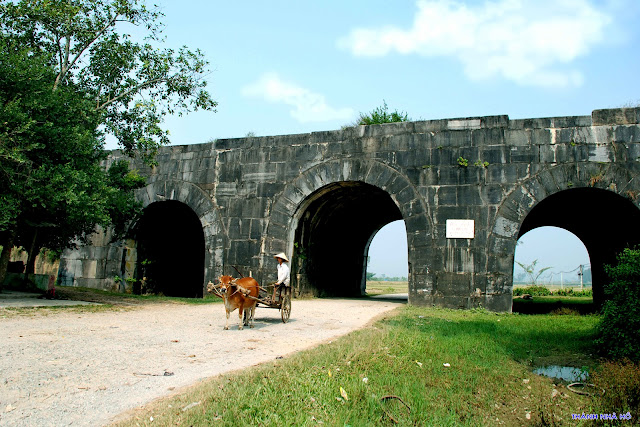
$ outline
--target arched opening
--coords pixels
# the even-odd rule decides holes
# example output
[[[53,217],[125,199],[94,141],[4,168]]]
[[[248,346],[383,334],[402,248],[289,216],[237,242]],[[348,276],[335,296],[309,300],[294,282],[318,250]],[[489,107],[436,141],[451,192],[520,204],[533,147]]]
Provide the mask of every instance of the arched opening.
[[[134,230],[134,236],[137,243],[137,256],[136,277],[140,280],[146,277],[144,286],[154,291],[168,296],[181,297],[203,297],[205,247],[203,230],[200,220],[190,207],[183,203],[176,201],[162,201],[152,203],[144,209],[143,213]]]
[[[586,286],[590,289],[592,284],[590,263],[588,251],[579,238],[572,233],[561,228],[550,226],[544,226],[532,230],[520,237],[516,246],[514,272],[514,286],[540,285],[545,286],[552,290],[557,289],[572,289]]]
[[[569,231],[582,241],[588,252],[591,264],[594,304],[601,305],[604,296],[603,287],[607,280],[604,268],[605,264],[615,264],[616,254],[626,247],[633,246],[640,243],[640,210],[629,200],[611,191],[592,188],[579,188],[561,191],[546,198],[533,208],[525,218],[519,230],[518,238],[539,227],[548,226],[558,227]]]
[[[366,291],[367,295],[402,293],[408,293],[408,249],[405,223],[401,219],[387,224],[373,235],[368,252],[367,275],[367,286]]]
[[[366,286],[366,265],[369,246],[375,233],[389,223],[403,218],[400,211],[387,192],[372,185],[357,181],[342,181],[325,186],[308,196],[301,204],[295,215],[298,221],[295,234],[292,273],[293,284],[300,293],[331,296],[360,296],[364,294]]]

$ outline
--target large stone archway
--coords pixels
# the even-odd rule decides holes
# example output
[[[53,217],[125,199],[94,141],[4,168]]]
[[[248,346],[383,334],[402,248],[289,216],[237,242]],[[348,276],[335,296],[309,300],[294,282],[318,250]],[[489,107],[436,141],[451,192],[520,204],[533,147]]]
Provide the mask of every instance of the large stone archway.
[[[565,229],[578,237],[585,245],[590,256],[593,281],[594,301],[599,305],[603,298],[603,287],[607,280],[603,265],[614,263],[616,254],[625,247],[640,243],[640,211],[638,203],[640,192],[640,180],[627,169],[610,164],[565,164],[546,169],[525,181],[507,197],[498,210],[489,241],[490,256],[488,270],[502,272],[493,274],[492,280],[493,286],[510,297],[513,280],[512,276],[516,243],[519,237],[531,230],[543,226],[555,226]]]
[[[339,296],[362,296],[366,288],[366,269],[369,244],[377,231],[385,225],[396,220],[402,219],[402,215],[388,193],[375,186],[358,181],[341,181],[323,187],[308,196],[299,207],[297,214],[297,226],[294,239],[294,255],[292,267],[293,277],[292,285],[303,294]]]
[[[203,277],[202,290],[207,281],[212,280],[222,273],[224,240],[216,208],[210,197],[196,185],[183,181],[164,180],[166,181],[156,181],[136,191],[136,196],[142,203],[145,209],[152,205],[162,206],[162,202],[180,202],[190,209],[200,224],[204,241],[203,252]],[[177,249],[175,261],[177,269],[180,262],[179,250]],[[165,227],[176,227],[176,224],[166,223]],[[160,236],[163,232],[162,227],[156,230]]]
[[[269,265],[272,255],[277,252],[284,252],[291,257],[295,272],[299,277],[293,278],[302,291],[344,295],[360,295],[362,290],[366,251],[371,238],[381,227],[394,220],[403,219],[407,230],[409,285],[410,299],[418,294],[424,295],[431,292],[427,263],[430,244],[430,222],[425,205],[416,188],[396,169],[379,161],[346,159],[319,164],[304,172],[287,186],[273,206],[265,241],[264,265]],[[346,277],[334,279],[346,281],[346,285],[317,285],[319,280],[329,280],[321,271],[331,258],[331,239],[337,239],[348,229],[353,240],[340,250],[333,250],[339,264],[339,257],[347,257],[354,267],[344,272]],[[323,241],[312,248],[313,236],[321,236]],[[368,211],[378,204],[381,211],[371,215]]]
[[[179,201],[169,200],[151,203],[144,210],[131,233],[136,246],[136,292],[162,294],[166,296],[195,298],[203,296],[205,246],[203,229],[198,217],[189,206]]]

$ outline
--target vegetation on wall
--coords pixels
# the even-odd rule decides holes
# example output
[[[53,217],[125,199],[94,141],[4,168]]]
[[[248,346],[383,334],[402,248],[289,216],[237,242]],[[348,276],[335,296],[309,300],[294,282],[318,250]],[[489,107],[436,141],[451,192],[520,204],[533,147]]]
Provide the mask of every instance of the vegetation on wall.
[[[347,126],[372,125],[389,123],[404,122],[411,121],[406,112],[401,112],[397,110],[390,112],[387,103],[383,99],[383,105],[367,113],[360,113],[358,119],[353,123]]]

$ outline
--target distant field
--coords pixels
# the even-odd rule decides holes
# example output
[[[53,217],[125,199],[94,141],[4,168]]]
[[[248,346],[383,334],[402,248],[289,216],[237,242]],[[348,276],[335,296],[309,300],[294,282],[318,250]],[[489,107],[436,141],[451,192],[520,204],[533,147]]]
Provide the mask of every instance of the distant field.
[[[385,294],[406,293],[408,292],[408,282],[406,281],[395,282],[391,281],[367,281],[366,292],[369,295],[381,295]]]

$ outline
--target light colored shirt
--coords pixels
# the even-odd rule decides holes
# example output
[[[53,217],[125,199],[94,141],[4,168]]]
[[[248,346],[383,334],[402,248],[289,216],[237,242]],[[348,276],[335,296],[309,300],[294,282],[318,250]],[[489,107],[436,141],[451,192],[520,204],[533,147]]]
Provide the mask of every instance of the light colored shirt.
[[[278,265],[277,267],[278,277],[277,283],[279,284],[284,283],[285,286],[289,286],[290,280],[290,271],[289,266],[284,261],[283,263]]]

